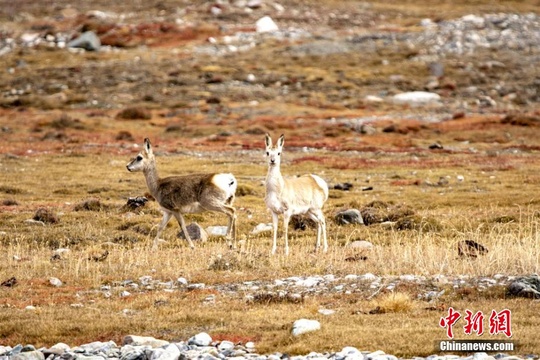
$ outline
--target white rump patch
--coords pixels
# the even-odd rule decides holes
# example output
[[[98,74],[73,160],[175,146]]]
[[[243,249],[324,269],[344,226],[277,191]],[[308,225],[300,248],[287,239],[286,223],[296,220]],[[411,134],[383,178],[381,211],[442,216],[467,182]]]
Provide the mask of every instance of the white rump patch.
[[[316,182],[323,191],[325,195],[325,199],[328,199],[329,193],[328,186],[325,180],[316,175],[311,174],[311,175]]]
[[[227,194],[227,198],[234,195],[236,191],[237,187],[237,182],[235,178],[232,174],[228,173],[221,173],[215,175],[212,179],[212,183],[222,190]]]

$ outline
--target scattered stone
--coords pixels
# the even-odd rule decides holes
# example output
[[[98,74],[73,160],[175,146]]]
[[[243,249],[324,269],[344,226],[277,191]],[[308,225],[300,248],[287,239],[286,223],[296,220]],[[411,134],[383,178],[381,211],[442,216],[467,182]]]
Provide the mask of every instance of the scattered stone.
[[[169,343],[168,341],[156,339],[153,337],[142,336],[132,335],[128,335],[123,338],[123,345],[141,346],[160,347],[168,345]]]
[[[347,247],[352,248],[356,250],[365,250],[370,251],[373,249],[373,245],[371,242],[364,240],[356,240],[358,241],[354,241],[348,244]]]
[[[233,350],[235,348],[235,344],[233,342],[229,341],[221,341],[218,346],[218,350],[223,351]]]
[[[208,238],[208,234],[206,232],[198,223],[194,222],[186,226],[186,228],[191,239],[191,240],[195,241],[206,242]],[[179,234],[178,232],[178,237],[185,239],[185,236],[183,230],[180,230]]]
[[[188,340],[188,344],[190,345],[203,346],[208,346],[212,343],[212,339],[210,335],[204,332],[202,332],[192,337]]]
[[[45,226],[45,224],[44,222],[32,219],[28,219],[24,221],[26,224],[33,225]]]
[[[153,360],[176,360],[180,358],[181,358],[181,352],[179,348],[176,344],[168,344],[170,345],[163,346],[153,350],[150,359]]]
[[[438,149],[442,150],[443,148],[443,147],[440,143],[436,142],[438,143],[434,143],[430,145],[429,144],[429,149],[434,150],[440,150]]]
[[[417,105],[436,104],[440,102],[440,95],[435,93],[420,91],[415,91],[411,92],[407,92],[394,95],[392,99],[394,103],[399,104],[408,104],[413,106]]]
[[[101,42],[98,36],[92,31],[86,31],[77,38],[67,43],[67,48],[80,48],[84,49],[88,51],[98,51],[101,46]]]
[[[257,234],[265,232],[271,232],[272,230],[272,224],[270,223],[259,223],[251,232],[251,234]]]
[[[318,312],[319,313],[326,316],[333,315],[335,312],[335,310],[327,309],[319,309]]]
[[[347,191],[349,191],[352,187],[353,189],[353,184],[346,182],[345,183],[339,184],[335,184],[333,188],[336,190]]]
[[[360,224],[360,225],[364,224],[364,222],[361,214],[359,210],[355,209],[350,209],[348,210],[342,211],[338,213],[335,215],[335,219],[336,223],[340,225],[355,224]]]
[[[225,226],[210,226],[206,228],[206,230],[207,234],[211,236],[226,236],[227,234],[227,227]]]
[[[458,255],[463,258],[464,256],[476,258],[480,255],[484,255],[488,253],[488,249],[484,246],[472,240],[466,240],[458,242]]]
[[[131,211],[136,211],[145,206],[149,199],[143,196],[138,196],[136,197],[129,197],[126,204],[124,206],[125,209],[129,209]]]
[[[259,33],[274,32],[279,31],[279,28],[272,18],[268,16],[265,16],[256,21],[256,31]]]
[[[59,287],[63,285],[62,281],[59,279],[55,277],[50,277],[49,280],[50,285],[54,286],[55,287]]]
[[[508,285],[507,290],[508,294],[513,296],[529,298],[540,299],[540,277],[536,274],[532,274],[534,275],[519,278]]]
[[[0,286],[9,287],[14,287],[17,283],[17,279],[14,277],[12,277],[4,281],[0,284]]]
[[[35,350],[31,351],[21,352],[15,355],[9,357],[10,360],[44,360],[45,358],[43,352]]]
[[[292,225],[294,230],[305,230],[309,228],[316,229],[318,225],[315,221],[308,217],[303,215],[293,215],[290,220],[290,224]]]
[[[294,322],[292,330],[292,334],[293,336],[297,336],[310,332],[318,330],[320,330],[321,326],[321,325],[318,320],[303,319],[299,319]]]

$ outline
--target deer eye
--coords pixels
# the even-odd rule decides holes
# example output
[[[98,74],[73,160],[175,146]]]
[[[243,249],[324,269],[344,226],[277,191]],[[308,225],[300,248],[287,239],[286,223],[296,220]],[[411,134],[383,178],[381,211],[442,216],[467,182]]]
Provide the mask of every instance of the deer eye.
[[[269,152],[267,150],[266,155],[269,156]]]
[[[281,154],[281,152],[278,152],[278,156],[282,155]]]
[[[142,161],[143,159],[144,158],[140,155],[138,155],[136,159],[138,161]]]

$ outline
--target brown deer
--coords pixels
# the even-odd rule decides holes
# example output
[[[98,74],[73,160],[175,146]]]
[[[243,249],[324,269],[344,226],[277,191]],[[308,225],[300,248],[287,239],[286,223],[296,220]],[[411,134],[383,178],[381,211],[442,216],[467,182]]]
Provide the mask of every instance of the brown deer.
[[[236,218],[235,209],[232,205],[235,198],[237,182],[233,174],[223,173],[192,174],[188,175],[160,178],[157,173],[156,162],[149,139],[144,139],[144,149],[133,159],[127,164],[127,168],[130,172],[143,171],[149,192],[157,201],[163,213],[163,218],[158,228],[152,249],[157,249],[160,235],[172,216],[176,218],[183,232],[190,247],[194,249],[194,245],[187,231],[183,215],[190,213],[198,213],[206,211],[212,211],[226,214],[229,219],[226,237],[231,248],[236,240]]]

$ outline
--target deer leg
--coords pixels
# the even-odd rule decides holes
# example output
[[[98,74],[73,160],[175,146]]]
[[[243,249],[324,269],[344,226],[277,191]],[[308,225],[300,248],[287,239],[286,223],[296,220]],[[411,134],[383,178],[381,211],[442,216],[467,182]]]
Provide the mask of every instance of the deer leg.
[[[159,238],[162,232],[169,221],[172,215],[172,213],[168,211],[163,210],[163,217],[159,225],[156,236],[153,243],[152,250],[157,250],[158,246]]]
[[[328,248],[327,238],[326,229],[326,223],[324,215],[321,209],[316,214],[318,221],[318,225],[319,225],[318,229],[317,240],[317,247],[321,246],[320,245],[320,236],[319,232],[322,232],[323,242],[323,252],[327,252]]]
[[[272,213],[273,229],[273,239],[272,254],[273,256],[276,252],[277,246],[277,237],[278,223],[279,219],[277,214],[276,213]]]
[[[228,244],[231,249],[233,248],[233,245],[236,246],[236,211],[234,207],[225,205],[215,206],[209,204],[205,204],[204,209],[209,211],[213,211],[223,213],[227,215],[229,219],[228,226],[227,224],[226,239],[228,240]]]
[[[284,233],[285,251],[285,255],[289,255],[288,236],[288,228],[289,222],[291,215],[289,212],[285,212],[284,215]]]
[[[327,252],[328,249],[326,233],[326,226],[324,214],[323,215],[322,210],[317,210],[319,211],[311,212],[309,213],[309,217],[313,220],[317,222],[317,238],[316,245],[315,249],[317,250],[320,248],[321,242],[321,235],[322,233],[323,243],[323,252]]]
[[[229,221],[227,229],[227,235],[226,237],[229,241],[229,248],[232,249],[236,247],[237,234],[236,229],[236,222],[237,218],[236,216],[236,212],[234,208],[229,206],[225,206],[224,208],[228,211],[225,211],[226,215],[229,217]]]
[[[178,222],[181,228],[190,247],[192,250],[194,247],[194,245],[187,230],[184,219],[181,213],[179,212],[175,212],[174,215]]]

